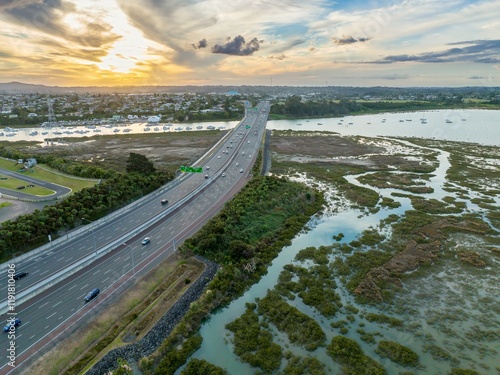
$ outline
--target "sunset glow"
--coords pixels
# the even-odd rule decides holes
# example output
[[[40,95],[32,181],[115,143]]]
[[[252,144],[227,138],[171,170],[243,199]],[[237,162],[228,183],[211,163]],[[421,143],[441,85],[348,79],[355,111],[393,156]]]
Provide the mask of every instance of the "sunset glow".
[[[206,84],[240,84],[314,85],[451,86],[499,86],[500,62],[500,1],[449,0],[442,2],[415,0],[393,3],[384,0],[364,1],[285,0],[264,2],[205,0],[182,2],[143,0],[132,2],[124,0],[83,1],[57,0],[49,2],[38,0],[23,0],[0,3],[0,82],[18,81],[29,83],[67,86],[74,85],[141,85],[151,83],[159,85]]]

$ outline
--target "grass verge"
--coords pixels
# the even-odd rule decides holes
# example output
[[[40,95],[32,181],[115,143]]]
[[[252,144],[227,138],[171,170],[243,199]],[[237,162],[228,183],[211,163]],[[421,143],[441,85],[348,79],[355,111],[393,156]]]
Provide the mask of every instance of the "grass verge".
[[[204,270],[204,264],[193,258],[183,259],[177,256],[171,256],[160,264],[149,274],[139,279],[133,287],[128,289],[113,305],[106,309],[91,322],[78,329],[65,339],[60,342],[50,351],[38,359],[29,369],[29,373],[35,373],[56,375],[85,373],[93,364],[110,350],[138,340],[145,335],[148,331],[178,299],[185,291],[189,284],[198,278]]]

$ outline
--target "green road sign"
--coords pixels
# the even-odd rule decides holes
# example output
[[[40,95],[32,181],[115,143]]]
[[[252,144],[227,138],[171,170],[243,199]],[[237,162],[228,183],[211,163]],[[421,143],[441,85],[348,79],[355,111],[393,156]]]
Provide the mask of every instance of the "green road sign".
[[[192,167],[180,166],[181,173],[182,172],[200,173],[204,172],[202,167],[196,167],[198,168]]]

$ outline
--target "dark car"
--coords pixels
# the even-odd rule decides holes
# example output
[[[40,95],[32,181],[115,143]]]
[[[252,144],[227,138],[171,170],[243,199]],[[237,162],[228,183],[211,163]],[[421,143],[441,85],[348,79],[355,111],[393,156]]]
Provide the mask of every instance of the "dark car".
[[[14,275],[14,279],[17,280],[18,280],[28,275],[28,272],[19,272]]]
[[[88,302],[95,298],[100,292],[101,291],[97,288],[94,289],[84,297],[85,302]]]
[[[10,330],[11,326],[17,327],[18,326],[21,324],[21,320],[19,318],[15,318],[15,320],[13,321],[7,321],[7,325],[5,326],[4,326],[3,330],[4,332],[8,332]]]
[[[166,199],[162,199],[161,202],[162,205],[168,204],[168,200]]]
[[[25,189],[25,186],[18,186],[17,189],[22,190],[20,189]]]

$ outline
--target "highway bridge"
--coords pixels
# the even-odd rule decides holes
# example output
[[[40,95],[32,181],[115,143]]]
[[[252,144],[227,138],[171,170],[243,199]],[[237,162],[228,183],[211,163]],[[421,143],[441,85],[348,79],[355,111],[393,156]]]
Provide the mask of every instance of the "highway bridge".
[[[224,203],[238,192],[247,182],[262,142],[270,106],[268,102],[260,102],[256,108],[248,109],[243,120],[199,160],[195,166],[203,168],[204,173],[183,173],[170,183],[124,208],[27,254],[0,266],[0,284],[5,286],[0,297],[0,310],[4,324],[10,312],[7,300],[8,264],[14,264],[17,272],[29,272],[28,276],[16,281],[16,316],[22,320],[22,324],[16,328],[15,347],[17,369],[24,362],[34,357],[48,345],[80,326],[119,293],[132,284],[135,278],[148,272],[157,264],[172,254],[181,243],[196,232],[223,207]],[[0,338],[0,374],[7,374],[13,371],[8,358],[9,340],[6,333]],[[101,290],[99,297],[87,304],[84,303],[84,296],[95,287]],[[144,237],[148,237],[152,240],[146,245],[141,244]],[[164,198],[170,202],[165,206],[159,202]]]

